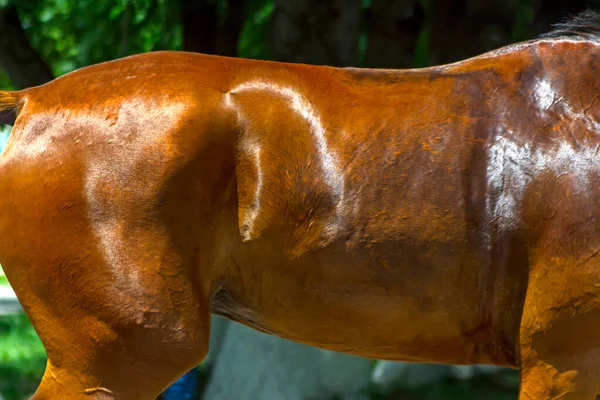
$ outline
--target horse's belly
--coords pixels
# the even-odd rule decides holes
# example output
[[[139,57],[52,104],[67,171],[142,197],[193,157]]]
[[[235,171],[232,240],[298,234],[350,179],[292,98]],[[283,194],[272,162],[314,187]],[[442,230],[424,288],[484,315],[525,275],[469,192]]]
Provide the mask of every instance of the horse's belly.
[[[490,363],[511,365],[509,351],[496,344],[492,326],[483,326],[481,296],[480,278],[476,270],[480,265],[477,260],[455,245],[430,245],[426,248],[399,244],[373,244],[350,251],[342,242],[294,259],[275,254],[269,244],[250,244],[235,257],[239,276],[225,279],[213,302],[213,312],[227,317],[261,331],[319,347],[379,359],[457,363]]]

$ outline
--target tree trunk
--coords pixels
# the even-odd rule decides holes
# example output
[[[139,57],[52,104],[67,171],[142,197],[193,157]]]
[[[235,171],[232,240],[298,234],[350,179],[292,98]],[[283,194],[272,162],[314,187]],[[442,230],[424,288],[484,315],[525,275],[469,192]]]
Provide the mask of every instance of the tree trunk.
[[[217,39],[219,26],[218,5],[216,0],[181,0],[181,17],[183,36],[183,43],[182,47],[184,51],[195,52],[209,54],[217,54]]]
[[[21,25],[20,19],[15,6],[10,6],[0,9],[0,67],[4,69],[14,85],[18,88],[25,88],[40,85],[52,80],[54,76],[49,66],[33,48],[30,43]]]
[[[365,61],[365,67],[388,68],[404,68],[413,66],[414,56],[418,38],[425,22],[425,12],[418,0],[397,1],[393,0],[372,0],[368,15],[368,42]]]
[[[218,37],[218,54],[226,56],[236,56],[237,52],[238,44],[245,18],[246,4],[246,0],[231,0],[228,4],[228,13],[221,28],[220,26]]]
[[[358,46],[360,26],[360,0],[275,0],[275,8],[272,19],[272,51],[275,59],[281,61],[339,66],[358,66]]]
[[[220,21],[218,0],[181,0],[181,19],[183,30],[183,50],[207,54],[215,54],[227,56],[236,56],[238,43],[245,16],[246,0],[231,0],[228,4],[227,14],[221,24]]]
[[[519,0],[434,0],[432,8],[432,17],[430,25],[429,54],[429,65],[435,65],[462,60],[511,43],[512,37],[512,30],[519,7]]]

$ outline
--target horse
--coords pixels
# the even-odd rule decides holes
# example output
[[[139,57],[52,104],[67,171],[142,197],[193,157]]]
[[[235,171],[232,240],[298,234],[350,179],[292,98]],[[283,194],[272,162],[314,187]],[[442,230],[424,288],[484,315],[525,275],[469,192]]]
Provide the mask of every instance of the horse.
[[[340,68],[233,58],[174,51],[149,52],[82,68],[38,87],[0,92],[0,121],[14,127],[0,159],[0,263],[47,351],[47,368],[32,399],[153,399],[180,376],[201,362],[208,352],[211,312],[263,332],[321,348],[377,359],[460,364],[491,364],[520,370],[520,399],[596,399],[600,386],[600,16],[585,11],[547,34],[451,64],[407,70]]]

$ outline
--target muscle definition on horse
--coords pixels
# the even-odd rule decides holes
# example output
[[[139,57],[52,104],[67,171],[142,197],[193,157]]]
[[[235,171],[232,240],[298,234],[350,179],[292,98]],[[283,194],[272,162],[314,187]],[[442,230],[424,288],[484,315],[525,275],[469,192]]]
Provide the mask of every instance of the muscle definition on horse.
[[[0,262],[48,352],[47,370],[33,399],[152,399],[186,371],[201,362],[207,353],[211,311],[268,333],[327,349],[380,359],[462,364],[485,363],[521,369],[520,399],[595,399],[600,385],[600,18],[589,11],[562,25],[549,35],[453,64],[415,70],[374,70],[289,64],[174,52],[147,53],[80,69],[42,86],[16,92],[0,92],[1,120],[15,126],[0,160]]]

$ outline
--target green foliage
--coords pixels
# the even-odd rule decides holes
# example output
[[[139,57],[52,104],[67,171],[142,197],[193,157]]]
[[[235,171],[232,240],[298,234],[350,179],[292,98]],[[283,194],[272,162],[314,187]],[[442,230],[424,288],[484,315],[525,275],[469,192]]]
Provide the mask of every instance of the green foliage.
[[[512,41],[515,42],[526,40],[531,38],[532,34],[531,29],[535,16],[533,5],[531,0],[524,0],[522,4],[516,17],[511,36]]]
[[[58,76],[84,66],[120,57],[155,50],[182,49],[182,28],[180,18],[180,1],[168,0],[47,0],[41,1],[19,0],[0,0],[0,8],[12,3],[17,6],[25,30],[33,46],[50,65],[54,73]],[[238,56],[247,58],[271,59],[270,42],[270,20],[275,6],[273,0],[247,0],[246,17],[238,45]],[[524,0],[520,5],[511,34],[512,41],[516,42],[530,38],[535,16],[532,0]],[[426,67],[428,56],[429,28],[427,23],[419,37],[413,60],[414,67]],[[230,0],[203,0],[217,5],[220,22],[227,16]],[[360,60],[362,61],[368,44],[366,30],[363,22],[359,43]],[[434,0],[419,0],[429,18],[435,6]],[[0,72],[0,88],[11,88],[6,75]],[[363,17],[370,6],[372,0],[362,0],[361,5]]]
[[[238,55],[243,58],[264,59],[270,59],[271,57],[269,42],[269,34],[270,20],[275,6],[273,0],[249,0],[247,7],[247,17],[241,32],[241,37],[238,46]]]
[[[40,382],[46,364],[46,355],[43,347],[28,319],[24,314],[12,316],[0,316],[0,391],[6,400],[21,400],[24,395],[33,393]]]
[[[26,32],[33,46],[50,65],[56,76],[84,66],[124,56],[153,50],[180,49],[182,42],[181,25],[179,21],[179,12],[178,3],[167,0],[46,0],[42,2],[32,2],[25,0],[13,0],[17,6]]]
[[[155,50],[180,50],[182,45],[182,28],[180,20],[180,5],[178,1],[166,0],[47,0],[39,2],[32,2],[28,0],[0,0],[0,7],[11,3],[17,6],[25,31],[32,45],[49,64],[56,77],[78,68],[124,56]],[[266,59],[271,59],[269,44],[269,25],[274,6],[274,0],[249,0],[247,6],[247,16],[238,45],[239,57]],[[224,0],[205,0],[218,2],[219,18],[224,19],[228,11],[228,2]],[[0,72],[0,88],[11,88],[10,82],[4,74]]]
[[[14,89],[12,83],[9,78],[4,72],[5,71],[0,70],[0,88],[3,90],[10,90]]]
[[[9,282],[8,281],[7,277],[6,277],[1,265],[0,266],[0,286],[10,286]]]
[[[371,4],[371,0],[361,0],[361,21],[359,37],[358,50],[358,66],[364,65],[367,50],[368,42],[368,29],[367,12]]]
[[[429,33],[429,28],[430,27],[426,26],[421,32],[417,40],[415,51],[413,64],[415,68],[420,68],[428,66],[428,55]]]
[[[34,391],[39,383],[45,367],[46,355],[43,347],[27,316],[23,314],[7,316],[0,316],[0,392],[6,400],[21,400],[23,396]],[[0,268],[0,286],[7,286],[10,284]]]

